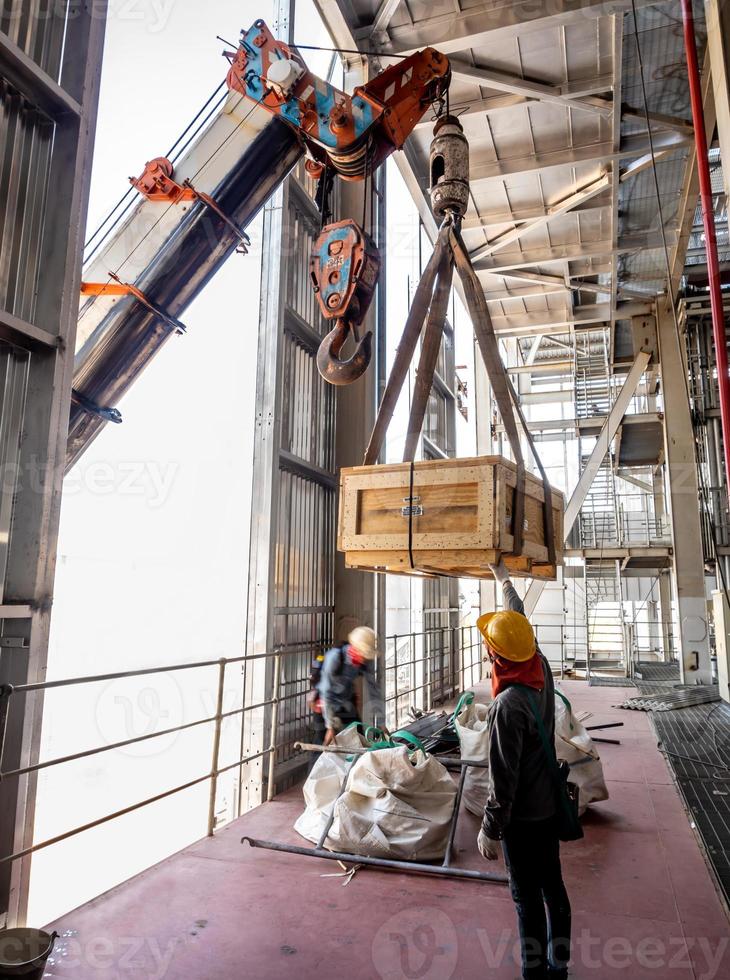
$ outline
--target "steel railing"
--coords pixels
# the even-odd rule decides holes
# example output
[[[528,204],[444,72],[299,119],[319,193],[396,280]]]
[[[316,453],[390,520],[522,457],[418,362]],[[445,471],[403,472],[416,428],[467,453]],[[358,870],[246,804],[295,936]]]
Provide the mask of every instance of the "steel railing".
[[[214,836],[216,796],[220,776],[260,759],[269,759],[264,785],[268,801],[275,795],[277,772],[277,751],[292,742],[291,732],[279,743],[280,706],[303,698],[302,690],[281,694],[283,661],[306,650],[323,649],[326,643],[295,643],[264,654],[201,661],[82,676],[0,688],[0,770],[2,765],[8,714],[14,700],[31,694],[123,679],[205,669],[217,671],[215,712],[188,722],[0,772],[0,781],[25,777],[71,762],[208,725],[212,726],[210,770],[173,787],[6,856],[0,856],[0,864],[15,861],[209,781],[207,812],[207,834]],[[435,629],[387,637],[382,678],[387,726],[395,728],[406,722],[407,709],[412,706],[426,710],[449,701],[481,680],[483,657],[482,638],[474,625]],[[267,721],[268,745],[225,766],[220,765],[222,725],[226,720],[264,709],[271,709]],[[271,696],[230,710],[224,710],[227,670],[232,665],[242,665],[263,660],[272,660]],[[570,629],[581,630],[581,624],[536,624],[535,629],[538,642],[545,652],[560,649],[559,666],[561,677],[569,660]],[[644,645],[635,639],[632,659],[637,659]],[[547,656],[554,668],[558,666],[556,656]],[[307,716],[294,720],[301,722],[303,735]],[[654,629],[661,629],[661,624],[651,624]]]
[[[277,650],[272,653],[170,665],[84,676],[15,686],[5,685],[0,688],[0,767],[2,763],[8,715],[12,700],[20,696],[74,686],[183,671],[217,668],[216,710],[214,714],[175,726],[121,740],[10,770],[0,772],[0,781],[21,777],[92,756],[207,725],[213,725],[210,771],[169,789],[9,855],[0,857],[0,864],[21,859],[48,847],[206,782],[210,782],[207,824],[208,835],[212,837],[215,827],[215,805],[218,780],[221,775],[267,756],[272,757],[277,747],[275,739],[279,704],[289,698],[299,697],[298,693],[279,696],[282,657],[295,652]],[[220,766],[221,731],[225,720],[268,707],[272,709],[269,746],[225,766]],[[273,660],[273,696],[229,711],[223,711],[226,671],[231,664],[242,664],[266,659]],[[268,774],[268,796],[273,795],[275,772],[270,763]]]
[[[386,724],[390,727],[398,727],[408,720],[407,711],[411,706],[425,711],[451,700],[463,690],[478,682],[481,676],[482,648],[481,638],[475,626],[443,627],[400,635],[396,634],[387,638],[384,663],[384,693]]]
[[[277,752],[294,741],[290,731],[280,743],[280,707],[288,702],[298,703],[307,693],[298,689],[282,695],[282,665],[286,659],[298,656],[303,651],[323,650],[328,643],[295,643],[277,647],[272,653],[191,662],[68,678],[14,686],[0,685],[0,782],[29,776],[64,764],[208,725],[212,726],[210,770],[164,791],[6,856],[0,856],[0,864],[15,861],[209,781],[207,813],[207,834],[214,835],[216,798],[219,777],[257,760],[269,757],[265,787],[268,801],[276,794]],[[8,715],[13,702],[23,696],[77,686],[202,669],[217,670],[215,713],[188,722],[11,769],[1,771]],[[426,680],[416,690],[428,689],[429,706],[445,696],[447,691],[470,686],[480,678],[481,644],[475,627],[461,627],[451,630],[433,630],[407,636],[408,642],[422,640],[425,657]],[[270,735],[268,746],[224,766],[220,765],[222,727],[224,721],[263,709],[271,709],[267,727]],[[272,695],[259,701],[224,711],[227,670],[231,665],[243,665],[262,660],[273,660]],[[394,676],[395,693],[385,700],[396,705],[413,692],[397,688],[397,671],[405,666],[402,644],[397,637],[387,637],[383,683],[388,684],[389,671]],[[309,719],[305,716],[293,720],[300,723],[303,736]],[[393,663],[387,663],[390,649]],[[293,719],[285,719],[288,727]]]

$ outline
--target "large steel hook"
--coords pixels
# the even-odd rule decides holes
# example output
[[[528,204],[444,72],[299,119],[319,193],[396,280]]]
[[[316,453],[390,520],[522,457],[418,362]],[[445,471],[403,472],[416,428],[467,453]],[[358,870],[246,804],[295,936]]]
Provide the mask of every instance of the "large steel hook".
[[[372,331],[368,331],[359,341],[354,330],[357,346],[351,357],[346,360],[340,360],[338,356],[350,332],[351,327],[345,319],[340,318],[336,320],[335,326],[322,340],[317,353],[317,368],[323,379],[333,385],[341,386],[351,384],[364,374],[370,363],[372,351]]]

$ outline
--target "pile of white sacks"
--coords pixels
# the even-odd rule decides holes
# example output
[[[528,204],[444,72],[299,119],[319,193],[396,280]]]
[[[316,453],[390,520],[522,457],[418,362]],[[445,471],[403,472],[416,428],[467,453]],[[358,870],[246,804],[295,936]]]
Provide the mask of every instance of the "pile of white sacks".
[[[581,816],[589,804],[609,799],[599,754],[590,735],[580,721],[575,718],[570,703],[561,693],[556,691],[555,698],[555,746],[558,759],[570,765],[570,782],[579,787],[579,811]],[[489,705],[473,702],[464,706],[453,722],[460,740],[462,758],[488,760],[488,721]],[[489,774],[487,769],[470,768],[466,776],[463,797],[466,810],[481,817],[487,799]]]
[[[441,858],[445,853],[456,794],[455,782],[435,756],[403,745],[351,755],[322,752],[304,785],[305,809],[294,825],[297,833],[317,844],[334,810],[334,818],[324,844],[327,849],[371,856],[420,861]],[[609,798],[600,759],[589,733],[573,714],[571,706],[561,693],[556,692],[555,739],[557,756],[570,765],[570,781],[579,786],[579,805],[581,814],[589,804]],[[454,720],[463,758],[488,761],[488,705],[474,702],[463,705]],[[489,775],[487,768],[469,767],[462,796],[467,811],[481,817],[487,798]],[[368,749],[370,745],[354,726],[337,735],[335,745],[341,749]]]

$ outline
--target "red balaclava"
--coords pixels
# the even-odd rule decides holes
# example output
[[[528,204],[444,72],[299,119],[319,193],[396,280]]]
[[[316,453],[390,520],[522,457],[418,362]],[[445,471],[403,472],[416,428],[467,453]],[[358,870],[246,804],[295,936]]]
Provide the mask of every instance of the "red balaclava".
[[[536,652],[529,660],[521,662],[512,661],[492,653],[492,671],[491,678],[493,699],[510,685],[517,684],[527,686],[536,690],[542,690],[545,685],[545,680],[542,663]]]

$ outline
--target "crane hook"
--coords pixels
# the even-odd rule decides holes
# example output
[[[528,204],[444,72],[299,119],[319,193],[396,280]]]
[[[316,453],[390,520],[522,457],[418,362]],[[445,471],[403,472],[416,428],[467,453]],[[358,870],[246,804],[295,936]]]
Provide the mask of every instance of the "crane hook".
[[[322,340],[317,353],[317,368],[323,379],[333,385],[342,386],[350,384],[360,378],[368,368],[371,359],[372,331],[368,331],[358,343],[355,351],[349,359],[342,361],[338,356],[349,334],[350,327],[346,320],[341,318],[336,321],[335,326]]]

